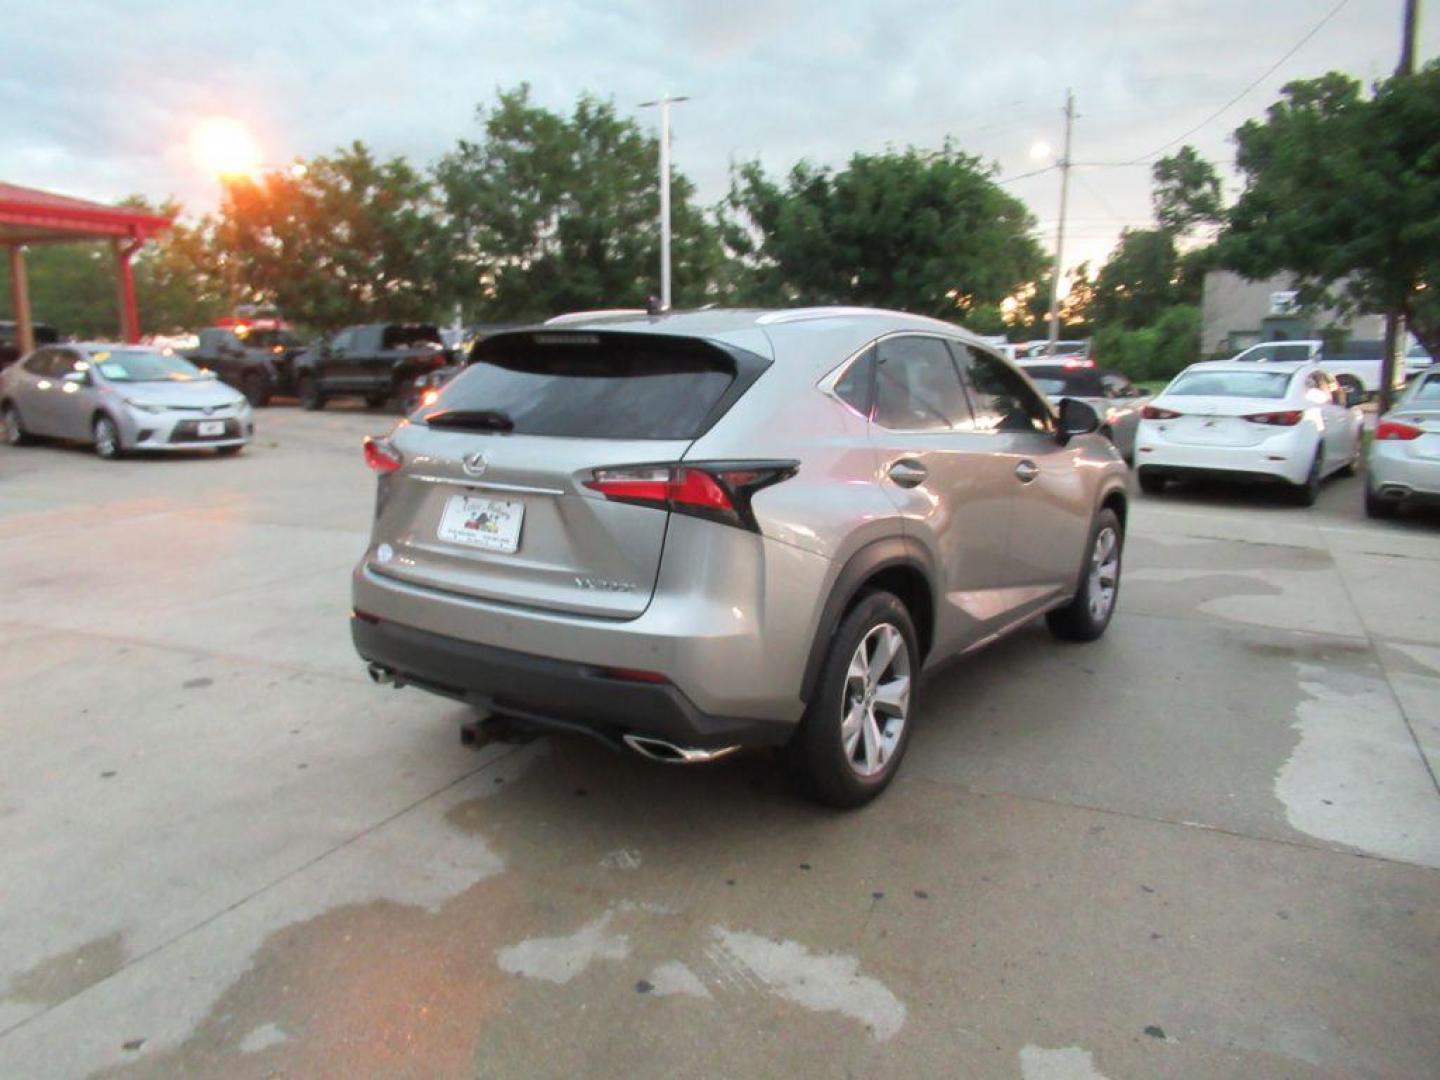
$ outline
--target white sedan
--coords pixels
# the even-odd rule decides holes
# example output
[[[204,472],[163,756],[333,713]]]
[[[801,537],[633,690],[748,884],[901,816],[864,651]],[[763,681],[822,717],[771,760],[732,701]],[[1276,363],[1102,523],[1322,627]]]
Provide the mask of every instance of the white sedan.
[[[1150,494],[1160,493],[1168,480],[1198,477],[1278,482],[1289,485],[1302,505],[1313,505],[1324,477],[1353,469],[1361,454],[1363,423],[1358,390],[1344,390],[1329,373],[1310,363],[1270,363],[1260,367],[1252,363],[1228,361],[1195,364],[1184,370],[1144,408],[1136,438],[1136,464],[1140,488]]]

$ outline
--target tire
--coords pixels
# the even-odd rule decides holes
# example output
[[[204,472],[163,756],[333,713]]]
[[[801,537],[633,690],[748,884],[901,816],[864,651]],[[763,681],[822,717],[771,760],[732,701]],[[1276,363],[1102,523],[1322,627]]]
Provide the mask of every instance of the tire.
[[[217,456],[234,456],[239,454],[244,449],[243,445],[235,445],[216,448],[216,452]]]
[[[297,382],[297,394],[301,407],[307,411],[316,411],[324,408],[327,401],[314,376],[306,374],[300,376]]]
[[[1053,635],[1064,640],[1083,642],[1093,641],[1102,636],[1112,618],[1118,599],[1123,558],[1123,530],[1116,512],[1103,508],[1096,517],[1090,533],[1080,587],[1070,604],[1047,613],[1047,623]]]
[[[1152,495],[1159,495],[1163,493],[1168,479],[1162,474],[1158,474],[1153,469],[1141,467],[1136,473],[1139,486],[1144,493]]]
[[[96,454],[104,460],[117,460],[125,456],[118,427],[112,418],[102,413],[95,418],[92,424],[93,443]]]
[[[14,447],[21,447],[30,443],[33,439],[24,430],[19,413],[13,404],[7,403],[0,412],[0,422],[3,422],[4,432],[4,438],[7,445]]]
[[[808,797],[827,806],[848,809],[867,804],[888,786],[898,769],[913,729],[921,657],[913,621],[905,605],[892,593],[877,591],[864,594],[841,622],[832,639],[810,703],[784,754],[791,778]],[[893,650],[873,681],[863,658],[875,659],[884,650]]]
[[[1365,511],[1369,518],[1380,520],[1391,520],[1397,516],[1400,508],[1398,502],[1385,499],[1376,494],[1367,483],[1365,491]]]
[[[1322,448],[1317,448],[1310,470],[1305,481],[1293,489],[1293,495],[1297,504],[1303,507],[1313,507],[1318,499],[1321,484]]]
[[[270,403],[271,395],[268,381],[262,373],[256,371],[246,372],[242,378],[240,389],[252,407],[265,407]]]

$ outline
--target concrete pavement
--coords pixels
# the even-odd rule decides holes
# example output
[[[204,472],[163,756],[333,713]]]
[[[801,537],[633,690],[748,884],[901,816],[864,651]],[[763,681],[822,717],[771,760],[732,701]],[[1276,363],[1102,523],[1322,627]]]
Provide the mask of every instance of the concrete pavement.
[[[75,448],[0,449],[0,1076],[723,1076],[860,1074],[1046,1078],[1184,1076],[1423,1076],[1440,1072],[1440,611],[1436,520],[1366,523],[1357,479],[1334,482],[1311,511],[1260,494],[1185,489],[1135,501],[1119,615],[1101,643],[1064,647],[1035,627],[930,679],[903,774],[878,804],[841,816],[796,801],[764,756],[698,769],[658,768],[570,738],[464,751],[455,732],[467,710],[437,698],[371,686],[347,643],[348,571],[363,546],[372,493],[357,441],[388,422],[350,409],[309,415],[284,406],[260,412],[261,439],[240,458],[102,462]]]

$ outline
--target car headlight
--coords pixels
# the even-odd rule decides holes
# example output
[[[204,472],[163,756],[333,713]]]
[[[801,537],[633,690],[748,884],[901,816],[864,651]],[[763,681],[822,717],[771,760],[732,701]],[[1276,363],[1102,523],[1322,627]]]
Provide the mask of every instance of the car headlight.
[[[159,414],[165,411],[164,406],[134,400],[126,398],[123,399],[128,406],[143,412],[151,414]]]

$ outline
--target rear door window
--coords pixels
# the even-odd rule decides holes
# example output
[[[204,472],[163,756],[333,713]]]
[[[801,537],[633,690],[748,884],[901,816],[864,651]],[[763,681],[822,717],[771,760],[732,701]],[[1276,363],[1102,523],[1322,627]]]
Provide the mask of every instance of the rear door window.
[[[754,354],[695,339],[646,334],[536,332],[493,336],[475,347],[468,367],[448,383],[422,419],[437,418],[444,412],[499,414],[515,434],[576,438],[664,440],[697,438],[769,364]]]
[[[949,347],[941,338],[909,335],[886,338],[876,346],[875,403],[875,422],[892,431],[948,430],[970,426],[970,410]]]

